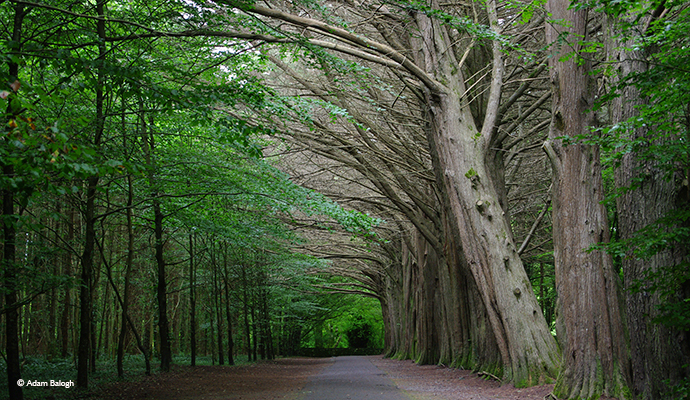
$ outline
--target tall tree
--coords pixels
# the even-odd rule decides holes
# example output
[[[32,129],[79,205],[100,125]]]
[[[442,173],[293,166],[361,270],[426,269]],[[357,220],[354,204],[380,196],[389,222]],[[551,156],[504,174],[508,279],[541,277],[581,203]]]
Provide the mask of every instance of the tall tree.
[[[458,238],[456,246],[440,246],[442,255],[451,263],[450,274],[465,270],[471,276],[481,297],[501,362],[504,378],[520,386],[534,384],[555,377],[558,364],[558,350],[545,322],[518,254],[507,218],[504,197],[505,189],[496,162],[505,135],[497,129],[501,111],[499,104],[505,71],[495,2],[488,2],[485,12],[488,27],[472,29],[455,19],[450,8],[445,8],[436,2],[416,7],[402,8],[405,13],[396,13],[395,7],[362,5],[361,10],[378,10],[384,21],[403,22],[421,36],[395,32],[389,24],[382,28],[380,33],[375,25],[362,35],[318,19],[295,15],[277,8],[266,8],[256,5],[245,7],[244,12],[282,21],[295,27],[304,28],[323,36],[318,39],[308,39],[312,45],[335,49],[398,71],[403,70],[414,80],[427,111],[424,117],[430,123],[425,127],[443,207],[447,210],[447,237]],[[470,105],[466,74],[462,69],[463,53],[471,51],[459,45],[462,34],[468,31],[491,43],[490,62],[480,64],[491,71],[488,93],[480,102]],[[349,47],[342,47],[322,38],[348,43]],[[374,31],[385,37],[380,41],[371,38]]]
[[[11,160],[12,150],[8,148],[2,148],[2,171],[3,175],[2,200],[3,254],[2,260],[3,274],[2,278],[5,294],[5,326],[7,374],[10,399],[15,400],[23,399],[22,385],[17,383],[21,376],[19,345],[19,307],[17,303],[19,299],[19,270],[16,264],[16,233],[18,221],[18,216],[15,211],[15,191],[18,185],[14,183],[15,177],[15,168]],[[8,103],[3,121],[5,127],[3,131],[9,137],[14,133],[18,135],[16,122],[22,107],[16,92],[20,89],[19,72],[19,56],[21,49],[24,19],[28,13],[23,4],[15,4],[13,8],[13,19],[9,53],[7,60],[8,74],[4,77],[12,92],[6,90],[2,92]],[[10,146],[9,141],[3,141],[2,147]],[[21,140],[20,136],[14,140]]]
[[[673,389],[689,377],[690,347],[688,343],[688,307],[682,305],[690,295],[687,270],[688,181],[687,142],[689,127],[687,117],[688,86],[686,66],[690,55],[687,50],[688,12],[685,4],[658,2],[647,4],[634,2],[624,6],[596,4],[608,17],[607,59],[613,69],[610,97],[610,127],[606,128],[602,142],[608,145],[613,156],[615,172],[617,225],[617,241],[609,249],[621,258],[626,292],[626,303],[631,346],[633,394],[641,398],[665,398],[673,396]]]
[[[580,143],[568,144],[563,142],[564,135],[575,138],[587,135],[594,122],[593,113],[589,112],[594,102],[594,84],[591,75],[591,61],[583,57],[583,47],[588,38],[588,9],[574,10],[569,1],[551,0],[547,2],[547,10],[557,22],[547,25],[546,41],[554,46],[554,56],[550,59],[551,79],[553,86],[553,114],[548,141],[543,145],[551,161],[554,174],[553,207],[554,252],[560,323],[564,327],[558,335],[563,348],[563,364],[554,392],[559,398],[576,399],[602,396],[623,397],[629,396],[630,376],[627,368],[629,355],[623,325],[623,313],[619,296],[619,279],[614,271],[611,255],[602,250],[588,251],[590,247],[610,240],[606,209],[603,203],[603,189],[599,146]]]

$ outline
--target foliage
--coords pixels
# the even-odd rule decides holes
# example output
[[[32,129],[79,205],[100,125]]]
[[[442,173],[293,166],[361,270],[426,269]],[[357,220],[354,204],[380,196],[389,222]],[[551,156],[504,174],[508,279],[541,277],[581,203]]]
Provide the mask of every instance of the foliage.
[[[653,223],[637,231],[627,240],[619,240],[614,233],[612,243],[601,246],[618,258],[631,257],[646,260],[665,250],[690,248],[690,212],[688,208],[688,179],[690,171],[690,123],[687,106],[690,102],[690,71],[686,70],[690,59],[689,43],[690,23],[690,11],[683,2],[663,3],[670,12],[669,18],[653,18],[648,24],[643,23],[656,8],[662,6],[661,2],[618,1],[612,2],[579,2],[576,7],[592,7],[618,20],[621,34],[618,38],[621,43],[633,41],[631,47],[620,50],[645,55],[647,68],[618,78],[619,83],[597,102],[598,110],[612,100],[621,96],[627,88],[636,88],[645,102],[637,107],[637,115],[614,125],[596,129],[594,135],[570,139],[600,145],[605,155],[604,162],[612,169],[618,168],[624,155],[632,153],[641,163],[630,186],[616,189],[606,200],[611,207],[615,198],[623,193],[638,190],[643,182],[651,178],[655,170],[661,172],[658,178],[673,182],[678,189],[677,207]],[[669,265],[657,270],[648,270],[630,287],[634,292],[645,291],[658,293],[664,301],[659,305],[660,315],[653,321],[684,330],[690,329],[690,301],[677,295],[690,279],[690,271],[687,260],[682,260],[674,265]],[[635,135],[637,130],[645,130],[645,135]],[[643,32],[642,27],[649,27]]]
[[[372,341],[373,331],[373,327],[365,320],[363,316],[358,315],[353,317],[346,332],[349,346],[355,348],[364,348],[371,347],[370,344]]]
[[[324,270],[322,262],[295,249],[307,241],[291,227],[296,215],[306,215],[331,230],[343,230],[362,243],[374,237],[379,220],[345,208],[321,194],[298,185],[263,158],[263,148],[276,129],[255,122],[254,115],[272,112],[268,99],[282,105],[278,95],[266,87],[261,75],[263,59],[250,44],[232,39],[189,36],[156,38],[155,30],[187,32],[199,23],[218,22],[221,16],[188,2],[170,1],[134,2],[105,1],[105,33],[97,31],[93,3],[38,2],[31,5],[31,18],[25,21],[22,47],[11,41],[7,25],[2,26],[0,82],[11,82],[0,88],[0,107],[5,110],[0,147],[0,164],[13,167],[14,173],[0,176],[0,189],[13,192],[17,214],[3,216],[14,224],[23,247],[18,252],[21,345],[26,379],[40,379],[66,362],[75,350],[78,332],[72,328],[80,285],[78,261],[85,251],[85,225],[93,221],[97,252],[92,284],[94,341],[99,362],[94,382],[102,382],[100,373],[112,375],[112,359],[122,318],[121,297],[129,290],[129,311],[142,346],[152,352],[158,345],[155,308],[151,306],[156,290],[154,206],[160,206],[166,283],[174,327],[172,341],[179,355],[189,355],[191,292],[195,290],[199,357],[218,363],[217,348],[229,341],[223,331],[232,326],[236,351],[256,357],[257,343],[264,357],[274,357],[270,346],[282,347],[287,339],[277,333],[311,324],[310,315],[334,305],[314,289],[326,278],[311,272]],[[95,217],[87,222],[87,185],[98,182],[93,200]],[[132,332],[124,343],[126,354],[140,352]],[[125,369],[141,373],[141,357],[132,357],[132,362],[125,360]],[[12,2],[1,2],[0,13],[6,21],[12,20]],[[10,79],[7,64],[20,65],[18,80]],[[194,263],[196,283],[190,283],[189,263]],[[64,377],[74,379],[71,368],[65,368]],[[2,292],[11,286],[3,275]],[[257,21],[236,19],[239,26]]]

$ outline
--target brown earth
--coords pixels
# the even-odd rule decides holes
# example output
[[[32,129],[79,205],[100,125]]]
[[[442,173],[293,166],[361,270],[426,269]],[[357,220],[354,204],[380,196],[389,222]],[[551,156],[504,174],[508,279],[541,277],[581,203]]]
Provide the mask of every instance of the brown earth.
[[[468,370],[451,369],[443,366],[431,365],[417,365],[408,360],[404,361],[376,357],[371,359],[372,363],[387,374],[399,388],[403,390],[414,400],[534,400],[552,399],[549,395],[553,391],[554,384],[520,389],[515,388],[512,384],[503,384],[486,375],[481,376]]]
[[[213,366],[175,366],[172,372],[165,374],[158,374],[133,382],[116,383],[99,389],[91,393],[91,398],[107,400],[142,399],[159,400],[229,400],[233,399],[258,400],[280,399],[300,400],[301,392],[310,377],[332,363],[332,359],[302,358],[287,358],[273,361],[233,367]],[[494,380],[486,380],[469,371],[453,369],[440,366],[419,366],[410,361],[391,360],[378,356],[369,356],[369,360],[382,371],[413,400],[481,400],[485,399],[526,400],[542,400],[552,391],[553,384],[518,390],[511,385],[502,385]]]

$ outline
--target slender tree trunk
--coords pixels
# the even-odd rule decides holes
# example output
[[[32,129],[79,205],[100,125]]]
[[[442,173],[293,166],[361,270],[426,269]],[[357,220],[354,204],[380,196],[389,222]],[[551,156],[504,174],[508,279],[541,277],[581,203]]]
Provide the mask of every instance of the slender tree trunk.
[[[160,341],[161,371],[169,371],[172,359],[169,335],[169,325],[167,315],[167,295],[166,272],[166,266],[163,254],[163,239],[162,234],[163,216],[158,199],[153,201],[155,230],[155,248],[157,267],[157,292],[159,315],[158,321]]]
[[[246,342],[247,356],[249,361],[256,360],[256,358],[252,358],[253,354],[251,350],[252,348],[251,344],[252,344],[250,329],[249,316],[249,304],[248,287],[248,283],[246,275],[246,268],[243,264],[241,267],[242,276],[243,292],[243,310],[244,318],[245,336]]]
[[[146,123],[145,118],[142,114],[141,119],[143,144],[148,173],[149,186],[152,192],[152,205],[154,216],[154,238],[155,242],[154,246],[157,271],[157,289],[156,287],[158,310],[158,323],[160,343],[160,369],[165,372],[169,371],[172,359],[169,329],[169,324],[167,312],[167,295],[166,264],[164,255],[163,225],[164,217],[161,207],[160,201],[158,197],[159,193],[157,187],[158,183],[155,176],[156,170],[155,155],[153,154],[155,149],[153,116],[149,115],[148,126]]]
[[[253,340],[252,345],[252,352],[253,360],[256,361],[258,360],[258,355],[262,355],[262,359],[264,359],[263,355],[258,351],[263,344],[259,332],[259,324],[256,316],[257,296],[256,292],[256,288],[253,288],[251,295],[250,313],[251,317],[252,336]]]
[[[215,365],[216,359],[216,347],[215,341],[216,337],[215,332],[215,313],[212,306],[207,308],[208,316],[208,320],[210,323],[209,329],[211,333],[207,336],[207,340],[211,344],[207,347],[210,348],[210,352],[212,357],[212,365]],[[212,291],[211,294],[212,296]]]
[[[230,296],[229,277],[228,273],[227,250],[227,243],[224,253],[224,277],[225,299],[225,306],[227,325],[228,349],[228,365],[235,365],[234,358],[234,345],[232,325],[232,319],[230,303]]]
[[[97,336],[97,309],[96,300],[99,294],[97,291],[100,275],[100,262],[103,261],[99,259],[99,264],[96,264],[93,269],[94,273],[92,276],[92,282],[90,292],[91,297],[90,302],[92,308],[91,315],[90,340],[91,338],[89,367],[91,373],[96,373],[96,361],[98,349]]]
[[[269,308],[268,303],[269,294],[267,289],[265,287],[261,289],[262,298],[261,301],[261,310],[263,325],[262,330],[262,334],[264,346],[264,350],[266,355],[266,359],[273,360],[275,357],[273,349],[273,342]],[[265,277],[264,280],[265,283]]]
[[[151,374],[150,357],[150,348],[151,340],[148,340],[147,329],[148,324],[144,322],[143,332],[146,335],[143,340],[139,334],[137,329],[129,314],[123,314],[123,318],[128,322],[129,328],[135,337],[137,346],[144,356],[145,362],[145,373],[147,376]],[[112,278],[112,275],[109,267],[107,267],[107,278],[120,305],[124,310],[124,301],[117,288]]]
[[[189,269],[190,291],[190,334],[191,366],[196,366],[197,345],[196,301],[196,291],[195,287],[196,283],[195,258],[194,242],[194,231],[190,232],[189,243],[189,248],[190,262]]]
[[[628,395],[628,357],[621,305],[619,298],[619,277],[614,273],[610,254],[602,251],[586,251],[589,247],[609,240],[609,229],[606,210],[603,204],[603,189],[599,150],[596,146],[581,144],[564,145],[559,137],[587,135],[593,123],[593,114],[588,111],[594,100],[593,86],[590,77],[592,62],[578,59],[579,42],[587,39],[587,10],[576,11],[569,8],[569,0],[549,0],[546,7],[555,19],[568,21],[568,28],[554,24],[547,25],[547,43],[555,43],[560,33],[566,31],[573,34],[567,38],[571,43],[550,59],[551,79],[554,86],[552,121],[548,140],[544,146],[554,171],[553,211],[554,250],[557,289],[559,298],[559,317],[564,328],[564,337],[559,337],[563,348],[563,368],[553,392],[560,398],[577,399],[603,396],[624,397]],[[566,61],[558,61],[562,56],[574,49],[577,54]]]
[[[91,292],[94,263],[94,250],[96,237],[95,228],[96,195],[99,182],[99,176],[95,175],[87,178],[86,202],[84,216],[85,228],[84,247],[81,259],[82,263],[80,297],[80,329],[76,385],[85,389],[88,385],[89,362],[91,357],[91,344],[92,296]],[[95,132],[93,142],[94,147],[99,147],[104,131],[104,94],[103,90],[104,78],[103,66],[97,68]],[[105,5],[108,0],[99,0],[96,5],[97,14],[101,17],[96,21],[97,33],[101,38],[105,38]],[[98,60],[103,62],[106,52],[105,43],[101,42],[98,46],[99,55]]]
[[[3,212],[3,281],[5,292],[5,306],[7,310],[5,317],[5,328],[7,371],[10,399],[15,400],[23,398],[22,389],[16,382],[21,378],[19,355],[19,333],[18,329],[19,315],[19,310],[16,305],[19,291],[17,279],[18,271],[15,258],[16,251],[15,247],[16,235],[16,216],[14,212],[14,195],[12,190],[5,189],[2,196]],[[6,179],[14,179],[14,167],[10,165],[3,165],[3,174]],[[16,11],[21,13],[21,8]]]
[[[48,354],[48,359],[51,360],[58,354],[58,329],[57,325],[58,311],[57,306],[59,302],[58,297],[58,287],[53,287],[50,292],[49,301],[49,318],[48,327],[49,333],[48,337],[49,341]],[[58,244],[62,231],[62,225],[59,220],[55,222],[54,233],[54,242]],[[58,253],[50,272],[57,277],[60,273],[60,266]],[[62,211],[59,201],[56,205],[56,213],[61,215]]]
[[[3,282],[5,293],[5,306],[8,310],[5,314],[5,345],[9,396],[11,400],[23,400],[23,393],[22,388],[17,382],[21,377],[21,370],[19,358],[19,309],[16,305],[19,291],[18,283],[18,269],[16,263],[16,228],[17,216],[14,209],[15,195],[8,184],[2,193],[3,261]],[[23,19],[27,14],[22,4],[15,4],[12,37],[14,52],[19,53],[22,34]],[[4,126],[9,126],[8,121],[16,118],[17,111],[13,105],[14,95],[9,98]],[[5,179],[12,180],[15,176],[14,166],[10,163],[6,164],[2,160],[2,171]],[[18,78],[19,64],[9,61],[8,66],[8,74],[13,83]]]
[[[224,358],[223,341],[224,331],[222,327],[222,292],[220,284],[219,271],[219,267],[215,247],[212,243],[211,253],[213,272],[213,291],[214,295],[213,304],[216,316],[217,322],[218,360],[220,365],[224,365]]]
[[[63,307],[60,321],[61,351],[60,353],[62,358],[67,358],[69,349],[70,320],[71,302],[71,287],[65,287],[65,292],[63,302]],[[71,244],[74,239],[74,208],[69,205],[67,212],[67,242]],[[64,267],[63,271],[65,276],[71,276],[72,272],[72,255],[71,251],[66,251],[63,258]]]
[[[108,357],[108,334],[110,330],[109,324],[111,319],[109,315],[110,311],[110,298],[110,289],[108,285],[105,285],[103,292],[103,298],[102,300],[103,304],[101,314],[101,322],[98,336],[98,340],[95,353],[101,352],[105,354],[106,357]]]
[[[88,384],[89,363],[91,356],[91,323],[92,319],[91,298],[91,286],[93,266],[95,235],[95,231],[94,227],[95,219],[95,199],[99,178],[91,176],[88,180],[85,220],[85,243],[82,258],[81,285],[80,290],[80,328],[77,371],[77,387],[87,388]]]
[[[128,174],[127,181],[128,185],[127,206],[126,216],[127,224],[126,230],[127,232],[127,252],[125,264],[124,290],[121,308],[121,323],[120,332],[118,340],[117,357],[117,369],[118,377],[121,378],[124,376],[124,370],[123,363],[128,333],[128,327],[127,322],[131,292],[131,279],[134,256],[134,243],[133,218],[133,212],[132,208],[134,195],[133,191],[132,176]]]

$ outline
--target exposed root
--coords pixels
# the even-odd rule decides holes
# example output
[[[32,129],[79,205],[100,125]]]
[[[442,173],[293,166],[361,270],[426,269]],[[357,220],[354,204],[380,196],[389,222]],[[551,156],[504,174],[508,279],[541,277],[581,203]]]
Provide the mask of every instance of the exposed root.
[[[488,378],[491,378],[499,382],[500,383],[502,383],[502,380],[495,375],[485,371],[482,371],[478,373],[478,376],[482,377],[484,376]]]
[[[548,394],[542,399],[547,400],[558,400],[558,398],[552,392]]]

